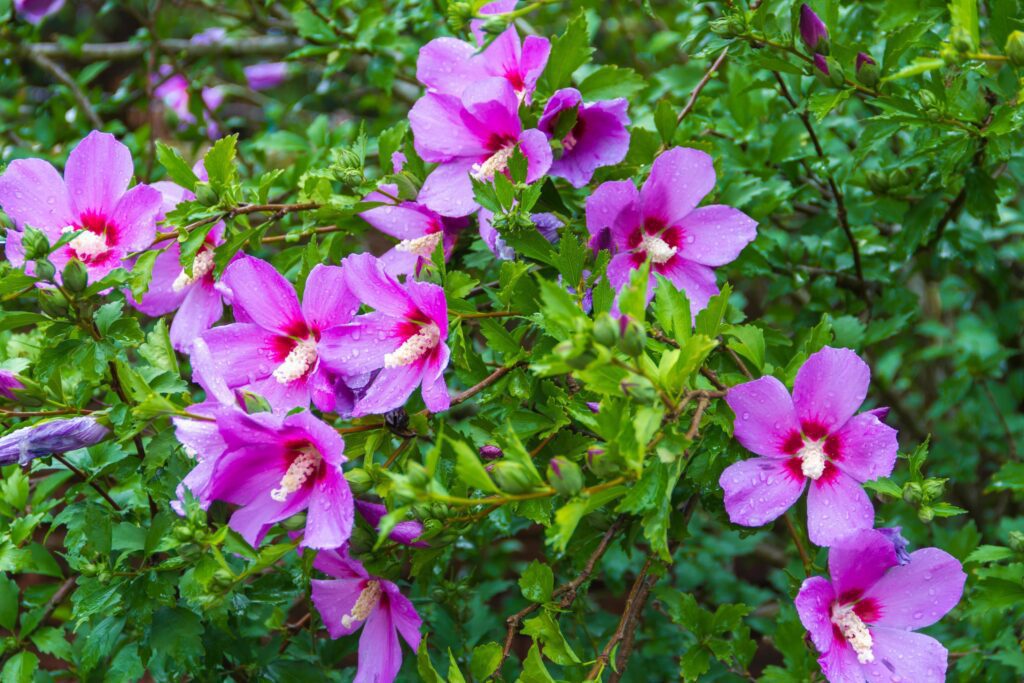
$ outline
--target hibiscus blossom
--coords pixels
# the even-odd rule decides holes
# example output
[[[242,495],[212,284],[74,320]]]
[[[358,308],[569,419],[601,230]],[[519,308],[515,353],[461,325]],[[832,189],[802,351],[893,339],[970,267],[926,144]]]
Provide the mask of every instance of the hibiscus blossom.
[[[59,11],[64,6],[64,0],[14,0],[14,7],[17,13],[27,21],[32,24],[39,24],[45,18]]]
[[[389,275],[418,275],[422,268],[429,264],[434,251],[439,243],[443,243],[445,259],[449,258],[459,232],[468,224],[465,218],[446,218],[418,202],[404,201],[395,206],[391,197],[397,196],[398,190],[395,185],[385,184],[380,186],[380,191],[369,194],[363,201],[370,202],[381,202],[385,204],[358,214],[376,229],[401,241],[380,257]]]
[[[491,252],[500,260],[513,260],[517,257],[515,250],[504,241],[493,224],[494,213],[487,209],[481,208],[478,214],[480,236]],[[531,214],[531,218],[538,232],[548,241],[554,243],[558,241],[558,230],[563,224],[554,214],[548,213]]]
[[[351,533],[354,513],[351,493],[342,471],[344,442],[336,430],[305,411],[285,416],[267,412],[248,415],[238,409],[219,412],[216,417],[219,434],[224,443],[224,451],[215,461],[205,488],[192,490],[204,502],[219,500],[241,506],[230,518],[229,524],[253,546],[257,546],[272,525],[305,510],[307,514],[302,546],[314,548],[335,548],[345,544]]]
[[[828,562],[831,580],[816,576],[805,580],[795,600],[800,619],[820,653],[819,663],[829,683],[851,683],[855,681],[904,681],[916,683],[942,683],[945,679],[948,652],[937,640],[913,631],[934,624],[960,601],[966,577],[958,560],[938,548],[925,548],[911,553],[906,564],[900,564],[892,543],[878,530],[866,530],[853,535],[830,549]]]
[[[0,369],[0,396],[12,400],[16,398],[14,391],[24,389],[24,386],[14,373],[10,370]]]
[[[280,85],[287,79],[289,72],[289,65],[284,62],[265,62],[244,67],[243,71],[249,87],[253,90],[259,91],[274,88]]]
[[[439,164],[426,179],[418,199],[432,210],[446,216],[465,216],[477,209],[470,177],[489,182],[499,173],[507,173],[508,163],[517,145],[527,159],[527,182],[534,182],[546,173],[551,164],[552,154],[546,136],[537,129],[523,130],[518,114],[519,104],[514,88],[504,79],[492,78],[475,84],[459,97],[447,94],[428,92],[416,102],[409,114],[416,150],[425,161]]]
[[[808,482],[807,524],[810,540],[820,546],[830,546],[851,532],[873,527],[874,510],[860,483],[889,475],[894,468],[898,447],[896,430],[879,421],[886,409],[856,414],[867,393],[871,370],[852,350],[826,347],[810,356],[796,374],[792,399],[782,383],[771,375],[731,388],[725,398],[735,415],[734,434],[744,447],[760,456],[733,464],[722,473],[719,482],[725,493],[725,506],[732,522],[746,526],[759,526],[779,517],[798,499]]]
[[[591,248],[610,249],[615,254],[607,267],[608,281],[618,291],[629,281],[631,271],[651,259],[651,274],[647,295],[652,298],[657,282],[654,274],[661,274],[687,293],[693,315],[707,306],[709,299],[719,292],[712,267],[731,263],[756,235],[756,222],[739,210],[723,205],[712,205],[696,208],[698,203],[714,187],[715,175],[712,158],[704,152],[688,148],[673,148],[661,154],[654,162],[648,179],[639,192],[631,180],[602,183],[586,201],[587,226],[591,236]]]
[[[417,62],[417,79],[431,91],[461,97],[466,90],[489,78],[496,77],[506,80],[513,89],[518,99],[529,104],[537,83],[548,61],[551,46],[547,38],[529,35],[522,42],[514,25],[510,26],[484,48],[485,37],[480,28],[481,21],[473,21],[473,29],[477,44],[446,37],[434,39],[421,48]],[[480,11],[485,14],[494,14],[512,11],[516,2],[492,2]]]
[[[563,178],[578,189],[588,184],[597,168],[614,165],[623,160],[629,148],[630,136],[626,126],[631,122],[627,113],[628,100],[621,98],[584,104],[579,90],[568,88],[556,91],[549,100],[538,123],[538,128],[550,137],[559,139],[561,150],[552,163],[549,175]]]
[[[401,666],[402,656],[399,634],[414,652],[419,648],[421,620],[412,604],[392,582],[370,575],[359,561],[349,556],[346,548],[340,551],[320,551],[312,566],[336,578],[329,580],[315,579],[311,581],[313,602],[323,621],[331,638],[336,639],[350,634],[363,627],[359,642],[358,669],[353,683],[389,683],[394,680]]]
[[[352,415],[381,414],[402,406],[419,385],[427,409],[437,413],[448,409],[450,401],[443,374],[451,354],[445,341],[448,331],[447,305],[443,289],[433,284],[411,281],[400,284],[386,273],[382,263],[370,254],[356,254],[348,257],[342,262],[348,287],[361,302],[373,308],[374,312],[358,316],[351,322],[325,331],[320,346],[323,362],[330,368],[344,375],[357,375],[379,371],[364,395],[356,401]]]
[[[327,370],[320,361],[321,336],[327,330],[350,320],[358,308],[358,301],[350,294],[341,267],[318,265],[310,272],[301,306],[291,284],[270,264],[252,257],[243,257],[227,268],[218,286],[231,303],[237,323],[209,329],[203,336],[229,387],[247,390],[262,396],[276,409],[285,410],[308,406],[311,400],[320,410],[347,412],[353,398],[351,391],[343,378]]]
[[[161,194],[151,186],[140,184],[128,190],[134,169],[129,149],[109,134],[94,130],[69,153],[63,178],[51,164],[40,159],[21,159],[11,162],[0,178],[0,206],[20,229],[30,226],[43,232],[53,244],[66,233],[75,234],[70,242],[52,252],[49,258],[59,274],[70,260],[77,259],[85,265],[90,283],[98,280],[119,266],[131,252],[143,250],[152,243],[156,233],[156,223],[161,207]],[[25,261],[21,230],[12,230],[7,233],[6,254],[12,265],[21,266]]]

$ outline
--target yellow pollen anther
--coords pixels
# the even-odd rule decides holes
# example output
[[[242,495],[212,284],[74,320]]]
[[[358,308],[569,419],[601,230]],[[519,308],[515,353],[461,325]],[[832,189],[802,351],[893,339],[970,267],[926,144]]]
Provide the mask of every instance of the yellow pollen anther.
[[[867,626],[853,609],[853,605],[841,605],[837,603],[832,606],[831,615],[831,620],[838,628],[857,655],[858,661],[862,664],[874,662],[874,656],[872,651],[873,641],[871,633]]]
[[[437,325],[430,322],[414,335],[410,337],[396,350],[384,356],[384,368],[391,368],[409,365],[415,361],[427,352],[436,347],[440,340],[440,331]]]
[[[503,172],[507,169],[508,161],[512,155],[514,149],[514,145],[510,145],[497,151],[482,164],[476,163],[472,165],[470,174],[478,180],[484,180],[488,181],[492,180],[497,173]]]
[[[279,483],[279,487],[271,491],[271,498],[278,502],[284,502],[289,495],[299,490],[308,479],[316,470],[320,463],[321,459],[320,453],[312,447],[308,447],[301,450],[289,467]]]
[[[442,236],[442,232],[434,232],[415,239],[403,240],[394,247],[397,251],[409,253],[425,258],[430,258],[435,250]]]
[[[179,292],[201,279],[213,270],[214,266],[214,255],[211,250],[203,248],[195,256],[192,267],[192,277],[188,276],[184,269],[177,277],[172,285],[172,291]]]
[[[639,248],[647,253],[653,263],[658,264],[662,264],[668,261],[678,250],[676,246],[671,246],[660,237],[655,235],[651,235],[644,231]]]
[[[286,384],[304,376],[317,360],[316,341],[310,337],[299,341],[281,364],[272,373],[275,379],[282,384]]]
[[[344,615],[341,621],[344,628],[351,628],[356,622],[365,621],[379,602],[382,592],[382,588],[379,581],[375,580],[369,580],[361,592],[349,614]]]

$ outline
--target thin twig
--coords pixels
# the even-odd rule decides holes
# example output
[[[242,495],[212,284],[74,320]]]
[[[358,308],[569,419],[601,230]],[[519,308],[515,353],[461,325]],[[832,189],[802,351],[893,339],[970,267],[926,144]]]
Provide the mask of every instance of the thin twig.
[[[805,546],[792,521],[788,510],[783,516],[785,524],[798,550],[805,572],[806,576],[810,576],[812,572],[812,561]]]
[[[89,485],[117,511],[120,512],[121,508],[102,487],[89,477],[82,471],[58,453],[53,453],[52,456],[82,480]]]
[[[103,123],[91,103],[68,72],[59,65],[41,53],[29,49],[25,52],[28,58],[49,73],[58,81],[67,87],[82,111],[93,127],[99,130],[103,129]]]
[[[727,56],[729,48],[725,47],[710,68],[704,75],[692,92],[688,100],[683,108],[677,116],[677,125],[681,123],[686,116],[691,112],[694,107],[698,97]]]

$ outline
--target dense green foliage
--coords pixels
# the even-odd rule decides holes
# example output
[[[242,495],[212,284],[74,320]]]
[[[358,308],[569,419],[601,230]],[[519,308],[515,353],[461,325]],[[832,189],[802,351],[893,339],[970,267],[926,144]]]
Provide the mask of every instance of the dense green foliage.
[[[892,477],[869,484],[879,526],[900,526],[912,545],[942,547],[963,562],[969,578],[962,603],[929,631],[951,651],[949,681],[1017,681],[1024,678],[1024,212],[1022,61],[1006,57],[1010,32],[1024,28],[1019,0],[812,2],[831,32],[830,78],[816,72],[799,41],[793,2],[520,2],[519,30],[552,38],[553,52],[536,99],[572,83],[589,99],[629,98],[629,155],[581,190],[548,178],[529,187],[516,173],[475,189],[519,259],[498,262],[472,229],[423,277],[444,287],[451,317],[449,389],[468,394],[448,412],[430,416],[416,394],[399,418],[341,421],[352,491],[387,501],[391,520],[420,519],[429,548],[406,548],[359,527],[352,538],[369,570],[399,583],[423,617],[425,640],[417,657],[407,652],[400,680],[620,680],[635,681],[686,680],[792,682],[822,679],[791,600],[805,575],[825,572],[827,551],[807,544],[802,508],[760,530],[730,525],[717,481],[724,467],[749,455],[732,437],[733,416],[718,390],[767,374],[790,383],[807,356],[825,345],[854,348],[873,369],[868,407],[889,406],[902,451]],[[0,262],[0,363],[27,385],[17,403],[0,402],[2,434],[53,415],[101,412],[115,437],[89,448],[3,468],[0,499],[0,681],[66,680],[352,680],[357,638],[328,639],[308,598],[311,556],[296,554],[285,522],[255,551],[228,527],[225,503],[179,517],[168,506],[192,462],[175,438],[170,418],[202,398],[184,356],[170,349],[167,319],[149,319],[125,304],[126,291],[145,292],[152,257],[67,296]],[[260,1],[142,0],[73,3],[35,27],[0,2],[0,164],[35,156],[62,165],[69,149],[95,127],[113,133],[132,149],[139,182],[167,179],[195,188],[191,166],[204,157],[210,182],[168,216],[189,260],[216,219],[226,220],[228,242],[216,251],[218,270],[239,250],[267,259],[301,289],[313,266],[386,245],[358,215],[361,200],[386,178],[410,199],[428,170],[413,149],[406,114],[422,90],[415,78],[418,49],[438,35],[466,36],[476,3],[355,0]],[[665,281],[644,313],[642,284],[635,279],[620,305],[638,324],[610,338],[579,305],[587,286],[599,313],[612,305],[603,259],[586,249],[584,200],[604,179],[645,179],[655,155],[673,145],[710,152],[719,175],[712,201],[737,207],[758,221],[758,238],[717,276],[724,292],[690,325],[687,298]],[[162,63],[187,76],[193,91],[222,84],[227,98],[214,115],[223,138],[211,145],[198,95],[189,105],[200,124],[178,126],[154,96],[152,75]],[[244,86],[243,65],[286,57],[295,67],[283,85],[257,94]],[[580,465],[582,493],[549,487],[546,463],[557,455]],[[568,220],[556,246],[521,226],[531,207]],[[877,60],[881,81],[859,82],[853,59],[862,50]],[[211,25],[227,28],[228,38],[208,47],[184,41]],[[488,473],[477,451],[489,443],[504,450],[503,465]],[[393,176],[392,151],[408,157],[403,173]],[[239,207],[269,204],[285,207],[244,213]],[[129,45],[130,58],[102,46]]]

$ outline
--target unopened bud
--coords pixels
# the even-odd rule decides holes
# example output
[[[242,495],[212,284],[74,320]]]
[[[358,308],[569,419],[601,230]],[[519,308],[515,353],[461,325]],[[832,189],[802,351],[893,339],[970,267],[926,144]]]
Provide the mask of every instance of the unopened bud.
[[[922,488],[920,484],[914,482],[910,482],[905,485],[903,489],[903,498],[905,502],[913,504],[918,503],[922,500]]]
[[[24,258],[27,260],[36,260],[44,257],[49,254],[51,247],[50,241],[42,231],[31,227],[27,227],[22,234],[22,244],[24,252]]]
[[[955,26],[951,33],[951,41],[955,49],[961,53],[966,53],[974,49],[974,42],[969,32],[961,26]]]
[[[88,272],[84,264],[77,259],[70,259],[66,265],[62,273],[62,282],[64,287],[73,293],[78,294],[85,290],[88,284]]]
[[[39,259],[35,261],[35,277],[48,281],[53,281],[56,273],[55,266],[48,259]]]
[[[501,490],[513,494],[520,494],[532,491],[536,484],[527,468],[519,463],[505,460],[495,462],[492,472],[495,481]]]
[[[921,522],[927,524],[933,521],[935,517],[935,512],[933,508],[929,506],[922,506],[918,511],[918,517]]]
[[[196,184],[195,193],[197,201],[204,206],[211,207],[217,205],[220,201],[217,193],[208,182],[200,182]]]
[[[870,55],[860,52],[856,58],[856,76],[859,82],[868,88],[875,89],[879,81],[880,76],[877,64]]]
[[[359,154],[351,149],[344,148],[335,151],[335,164],[338,168],[345,169],[361,169],[363,165],[363,161]]]
[[[1009,537],[1008,546],[1015,552],[1020,553],[1024,552],[1024,532],[1015,530],[1009,533]]]
[[[427,486],[431,482],[431,477],[429,473],[423,465],[414,461],[409,461],[406,466],[406,475],[410,483],[417,488],[422,488]]]
[[[235,579],[234,575],[226,569],[220,568],[215,571],[212,577],[212,583],[217,586],[224,588],[230,586],[234,583]]]
[[[924,500],[935,500],[941,496],[945,488],[945,484],[944,480],[938,479],[929,479],[924,482],[922,489]]]
[[[597,477],[604,478],[617,474],[620,468],[618,463],[615,458],[608,454],[604,449],[597,447],[591,447],[587,453],[587,466]]]
[[[507,19],[499,15],[486,19],[483,23],[482,29],[486,33],[493,35],[497,35],[508,29],[509,23]]]
[[[884,193],[889,189],[889,175],[883,172],[876,170],[866,170],[865,176],[868,187],[874,192],[879,194]]]
[[[583,488],[583,475],[579,465],[563,457],[559,456],[552,459],[549,463],[547,471],[548,483],[560,494],[566,496],[574,496]]]
[[[345,472],[345,478],[349,485],[349,487],[354,494],[363,494],[371,490],[373,486],[373,482],[369,474],[363,468],[354,468]]]
[[[619,350],[628,356],[633,357],[639,356],[643,352],[646,340],[646,334],[642,325],[635,321],[629,321],[624,330],[621,337],[618,342],[618,346]]]
[[[1009,61],[1013,66],[1018,67],[1024,66],[1024,31],[1016,30],[1009,35],[1005,44],[1004,51]]]
[[[493,445],[485,445],[480,447],[478,452],[480,457],[487,460],[494,460],[503,456],[503,452],[500,447]]]
[[[64,317],[68,312],[68,303],[64,295],[57,290],[49,290],[39,289],[37,294],[39,305],[43,312],[52,317]]]
[[[600,344],[607,347],[612,347],[616,344],[619,334],[619,324],[607,313],[601,313],[594,324],[593,332],[595,341]]]
[[[447,8],[447,22],[450,29],[454,32],[461,32],[472,17],[473,12],[468,2],[449,2]]]
[[[175,539],[182,542],[187,542],[192,540],[194,536],[193,530],[188,525],[176,525],[172,532]]]
[[[802,40],[810,52],[825,55],[829,54],[829,35],[827,27],[817,14],[804,2],[800,8],[799,27]]]

